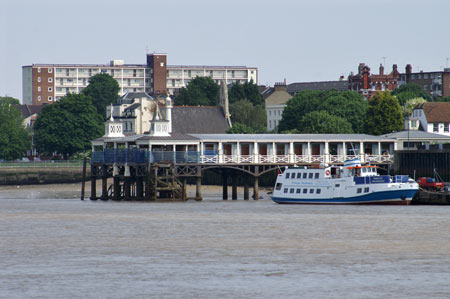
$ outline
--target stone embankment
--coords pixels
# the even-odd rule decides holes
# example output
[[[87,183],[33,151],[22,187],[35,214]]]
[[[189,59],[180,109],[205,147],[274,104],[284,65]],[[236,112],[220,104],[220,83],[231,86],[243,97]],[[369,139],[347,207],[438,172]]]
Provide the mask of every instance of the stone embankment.
[[[0,185],[18,185],[41,184],[54,184],[65,183],[82,182],[83,170],[82,165],[65,165],[63,166],[34,166],[30,167],[24,166],[12,167],[0,167]],[[89,177],[90,173],[89,167],[88,166],[86,176]]]

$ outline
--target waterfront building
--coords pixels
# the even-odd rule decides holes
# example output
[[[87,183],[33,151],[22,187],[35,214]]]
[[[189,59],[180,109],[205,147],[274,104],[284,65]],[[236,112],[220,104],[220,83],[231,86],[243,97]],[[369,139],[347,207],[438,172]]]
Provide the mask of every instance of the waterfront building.
[[[270,89],[270,92],[263,93],[263,97],[265,102],[266,115],[267,119],[267,130],[271,131],[277,128],[279,123],[281,120],[283,111],[286,106],[287,101],[291,99],[292,95],[287,92],[287,88],[286,83],[275,83],[274,87]]]
[[[396,64],[393,65],[392,71],[388,74],[384,74],[384,67],[381,63],[379,69],[379,75],[371,74],[369,66],[364,64],[365,63],[360,63],[358,67],[358,74],[351,73],[348,77],[348,89],[351,90],[356,91],[361,94],[367,99],[374,95],[376,92],[388,90],[391,91],[395,89],[399,86],[400,76]]]
[[[107,73],[117,80],[120,88],[119,95],[121,96],[129,92],[144,92],[154,96],[169,93],[173,94],[178,89],[186,86],[189,81],[197,76],[209,76],[217,82],[224,80],[228,83],[252,81],[257,83],[258,77],[257,67],[233,66],[167,66],[167,54],[152,53],[147,55],[146,64],[127,64],[122,60],[113,60],[108,64],[34,64],[22,67],[23,93],[22,104],[37,104],[52,103],[69,93],[80,93],[88,84],[91,76],[101,73]]]
[[[414,83],[422,87],[424,91],[428,93],[433,97],[443,97],[450,96],[450,68],[444,68],[443,71],[419,72],[412,72],[412,68],[411,64],[407,64],[405,69],[405,73],[400,75],[400,85],[408,83]]]
[[[388,134],[380,136],[396,140],[396,150],[410,150],[425,149],[429,149],[434,147],[438,149],[442,149],[446,143],[450,143],[450,135],[445,135],[439,134],[426,132],[417,130],[402,130],[404,131],[395,132]]]
[[[407,123],[412,130],[421,130],[426,132],[450,136],[450,102],[426,102],[418,105],[414,108],[412,113]]]

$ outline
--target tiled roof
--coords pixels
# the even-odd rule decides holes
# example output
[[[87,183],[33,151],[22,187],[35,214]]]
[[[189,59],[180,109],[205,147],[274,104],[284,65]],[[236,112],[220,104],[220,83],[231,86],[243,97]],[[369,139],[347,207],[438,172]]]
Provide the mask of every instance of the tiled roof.
[[[222,107],[200,106],[175,106],[172,110],[172,132],[175,132],[185,134],[221,134],[226,132],[229,128]]]
[[[292,94],[305,90],[331,90],[335,89],[336,90],[343,91],[348,90],[348,82],[346,81],[322,81],[318,82],[304,82],[292,83],[287,86],[287,91]]]
[[[149,100],[153,100],[153,96],[152,98],[148,93],[144,92],[128,92],[122,96],[118,99],[118,104],[129,104],[133,103],[134,99],[137,98],[148,98]]]
[[[423,109],[428,123],[445,123],[450,122],[450,102],[426,102],[428,103],[423,103],[418,105],[415,109]]]
[[[145,140],[161,141],[170,140],[181,140],[188,141],[190,140],[195,141],[199,139],[195,137],[187,134],[185,134],[173,132],[174,133],[170,133],[170,136],[156,136],[144,135],[143,137],[139,138],[140,141]]]
[[[389,141],[393,139],[380,136],[376,136],[364,134],[190,134],[193,136],[203,140],[212,140],[245,141],[251,142],[260,141],[266,141],[270,142],[275,141],[281,142],[282,141],[288,142],[292,140],[307,141],[314,141],[318,142],[326,140],[339,142],[346,141],[378,141],[382,140],[385,141]]]

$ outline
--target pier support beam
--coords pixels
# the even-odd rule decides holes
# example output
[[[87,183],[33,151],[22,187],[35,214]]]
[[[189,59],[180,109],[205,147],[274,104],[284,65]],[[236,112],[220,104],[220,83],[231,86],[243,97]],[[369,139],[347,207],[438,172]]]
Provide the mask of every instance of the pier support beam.
[[[254,178],[254,189],[253,198],[254,200],[258,200],[259,198],[259,178],[260,177],[256,176]]]
[[[228,200],[228,180],[227,171],[224,169],[222,172],[223,188],[223,200]]]
[[[136,180],[136,199],[139,200],[143,200],[144,195],[143,182],[143,178],[141,177],[137,177]]]
[[[237,177],[236,175],[232,175],[232,200],[237,200]]]
[[[184,202],[187,198],[187,180],[184,176],[182,183],[182,199]]]
[[[130,177],[125,177],[124,180],[124,200],[131,200],[131,184]]]
[[[245,179],[244,186],[244,200],[249,200],[249,185],[247,179]]]
[[[96,191],[96,177],[92,176],[94,177],[91,177],[91,195],[90,199],[93,200],[97,200]]]
[[[120,178],[121,177],[115,176],[113,179],[113,199],[116,200],[120,200],[121,196],[120,191],[121,193]]]
[[[107,200],[108,198],[108,190],[107,181],[107,177],[104,175],[102,178],[102,192],[101,199],[103,200]]]
[[[202,177],[200,176],[199,175],[196,179],[196,196],[195,200],[202,200],[201,183],[201,181]]]

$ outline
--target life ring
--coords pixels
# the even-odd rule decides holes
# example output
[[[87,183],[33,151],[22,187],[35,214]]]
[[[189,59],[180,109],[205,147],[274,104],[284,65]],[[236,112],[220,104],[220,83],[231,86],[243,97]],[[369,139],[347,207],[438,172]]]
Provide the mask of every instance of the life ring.
[[[325,172],[325,173],[328,177],[330,174],[330,170],[327,169]]]

